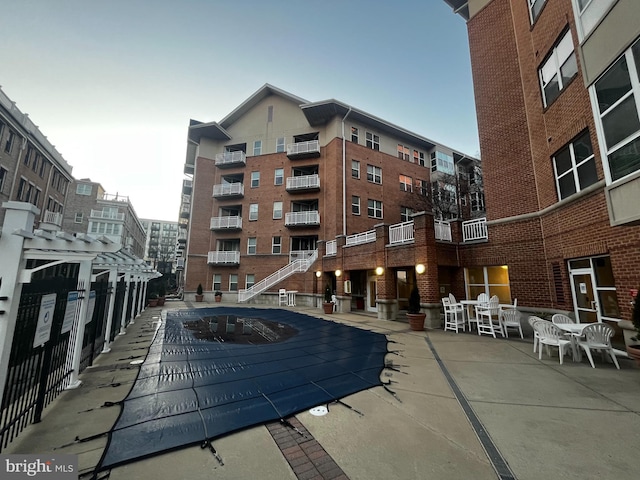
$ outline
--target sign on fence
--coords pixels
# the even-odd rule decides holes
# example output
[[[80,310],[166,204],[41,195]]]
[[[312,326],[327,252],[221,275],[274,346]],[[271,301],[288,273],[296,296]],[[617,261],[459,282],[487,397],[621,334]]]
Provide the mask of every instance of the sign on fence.
[[[68,292],[66,309],[62,327],[61,334],[63,334],[71,330],[75,319],[78,299],[78,291]]]
[[[43,295],[41,301],[40,308],[33,346],[35,348],[44,344],[49,340],[56,302],[57,294],[53,293],[51,294]]]
[[[87,308],[87,315],[85,320],[85,324],[89,324],[92,320],[95,307],[96,297],[96,292],[97,291],[93,290],[90,293],[89,298],[89,302]]]

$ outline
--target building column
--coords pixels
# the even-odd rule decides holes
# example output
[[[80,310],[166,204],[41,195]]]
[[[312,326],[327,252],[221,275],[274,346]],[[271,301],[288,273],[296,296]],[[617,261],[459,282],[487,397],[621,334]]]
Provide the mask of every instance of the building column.
[[[389,224],[379,224],[375,226],[376,236],[376,267],[383,267],[383,273],[377,276],[376,285],[377,298],[376,299],[378,320],[395,320],[397,316],[398,306],[396,290],[395,275],[388,267],[386,259],[386,249],[389,242]]]
[[[8,372],[9,360],[14,338],[15,329],[23,284],[19,282],[20,272],[27,266],[23,256],[24,237],[20,235],[11,233],[17,231],[32,232],[36,214],[40,211],[34,206],[27,203],[9,201],[2,204],[6,211],[2,230],[4,234],[0,236],[0,295],[0,405],[2,404],[4,389]]]
[[[80,264],[77,289],[79,293],[80,304],[76,334],[73,345],[73,353],[72,368],[69,385],[66,389],[73,389],[79,387],[82,383],[79,379],[79,372],[82,354],[85,326],[87,319],[89,296],[91,286],[92,260],[82,260]]]
[[[414,227],[414,236],[415,252],[414,256],[416,265],[424,265],[424,273],[419,273],[416,270],[416,280],[421,299],[421,304],[422,310],[426,315],[425,325],[429,328],[440,328],[442,324],[441,315],[441,303],[440,299],[436,241],[435,240],[435,233],[434,218],[432,212],[419,212],[413,215]]]
[[[111,268],[109,272],[109,279],[108,277],[109,288],[111,291],[109,299],[109,304],[108,308],[106,329],[104,346],[103,347],[102,353],[107,353],[111,351],[110,344],[111,344],[110,337],[113,319],[117,288],[117,268]]]

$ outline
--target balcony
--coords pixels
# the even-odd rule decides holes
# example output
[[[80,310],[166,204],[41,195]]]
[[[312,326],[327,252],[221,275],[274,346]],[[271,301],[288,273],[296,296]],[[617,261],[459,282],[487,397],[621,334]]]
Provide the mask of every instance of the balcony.
[[[337,242],[336,240],[326,241],[326,255],[329,256],[335,256],[337,253]]]
[[[320,155],[320,146],[318,140],[310,140],[312,141],[300,142],[287,145],[287,157],[290,159],[301,159],[319,157]]]
[[[46,231],[59,231],[61,227],[63,219],[63,215],[60,213],[48,210],[45,210],[41,217],[41,220],[39,224],[39,228]]]
[[[190,205],[186,204],[188,205],[182,205],[181,209],[180,210],[180,218],[187,218],[187,220],[190,216]]]
[[[286,180],[286,190],[290,192],[299,192],[316,191],[320,189],[320,182],[318,174],[311,174],[313,175],[308,175],[289,177]]]
[[[389,243],[393,245],[394,244],[400,244],[409,243],[414,241],[414,221],[408,221],[399,224],[391,225],[389,228]]]
[[[451,226],[449,222],[445,222],[440,220],[434,220],[435,239],[442,241],[447,241],[451,242],[452,240]]]
[[[240,262],[240,251],[209,251],[208,254],[208,259],[207,263],[211,265],[238,265]]]
[[[346,241],[345,245],[350,246],[362,244],[366,243],[375,242],[376,238],[376,234],[375,230],[371,230],[366,232],[350,235],[346,237]]]
[[[215,165],[220,168],[228,168],[246,165],[246,156],[245,152],[241,151],[234,151],[230,152],[219,153],[215,157]]]
[[[320,216],[318,211],[305,211],[301,212],[292,212],[286,213],[285,220],[285,226],[290,227],[318,226],[320,225]]]
[[[220,217],[211,217],[210,230],[238,230],[242,229],[242,217],[238,216],[224,216]]]
[[[479,219],[471,220],[462,222],[462,226],[463,242],[469,242],[483,240],[488,240],[488,235],[486,223],[486,218],[481,218]]]
[[[240,198],[244,196],[244,183],[233,183],[217,184],[213,186],[213,198]]]
[[[94,218],[123,221],[124,219],[124,213],[113,213],[108,211],[98,210],[91,210],[90,217]]]
[[[178,245],[179,244],[185,244],[187,240],[187,236],[185,231],[184,233],[180,233],[177,238]]]
[[[183,174],[193,175],[194,173],[194,165],[185,163],[183,172],[185,173]]]
[[[182,193],[185,194],[190,195],[192,192],[192,180],[183,180],[183,182]]]

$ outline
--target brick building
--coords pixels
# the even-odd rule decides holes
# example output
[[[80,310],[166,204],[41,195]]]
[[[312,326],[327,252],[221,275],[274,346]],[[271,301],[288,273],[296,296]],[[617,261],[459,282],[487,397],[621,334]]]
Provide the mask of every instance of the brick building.
[[[141,223],[146,235],[144,257],[145,262],[164,275],[170,277],[175,271],[175,262],[178,231],[178,223],[153,219],[141,219]]]
[[[461,265],[466,266],[468,290],[470,270],[493,265],[508,265],[510,292],[525,306],[572,312],[583,321],[605,321],[617,328],[617,321],[630,318],[630,291],[640,285],[640,121],[640,42],[640,3],[630,0],[444,0],[467,21],[485,187],[488,235],[486,244],[460,248]]]

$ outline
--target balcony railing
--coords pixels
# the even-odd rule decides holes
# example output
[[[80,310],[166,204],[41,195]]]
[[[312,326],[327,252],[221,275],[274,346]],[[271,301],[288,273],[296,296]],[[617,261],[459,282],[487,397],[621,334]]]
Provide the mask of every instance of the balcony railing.
[[[436,240],[448,241],[452,241],[451,226],[449,222],[445,222],[440,220],[435,220],[434,222],[435,236]]]
[[[183,184],[182,191],[183,194],[191,194],[192,190],[192,180],[183,180]]]
[[[240,251],[209,251],[208,254],[208,264],[240,264]]]
[[[310,140],[312,141],[300,142],[287,145],[287,155],[290,159],[292,157],[301,158],[316,157],[320,155],[320,146],[318,140]]]
[[[60,213],[47,210],[46,209],[42,218],[41,222],[44,223],[60,226],[62,225],[63,215]]]
[[[244,184],[238,182],[238,183],[217,184],[213,186],[213,197],[219,198],[220,197],[240,197],[244,196]]]
[[[210,230],[236,229],[242,229],[242,217],[238,216],[224,216],[220,217],[211,217]]]
[[[289,263],[293,262],[297,260],[305,260],[310,258],[318,251],[316,250],[295,250],[290,252],[289,257]]]
[[[326,241],[326,255],[329,256],[333,256],[337,254],[337,244],[336,240]]]
[[[113,213],[109,211],[95,210],[91,210],[90,216],[94,218],[98,218],[112,220],[117,220],[121,221],[124,220],[124,213]]]
[[[408,221],[402,223],[393,225],[389,227],[389,243],[394,244],[405,243],[414,241],[414,221]]]
[[[296,176],[292,177],[288,177],[286,181],[286,190],[290,191],[293,190],[300,190],[319,189],[320,185],[320,180],[318,174],[311,174],[313,175]]]
[[[320,215],[318,211],[306,211],[302,212],[292,212],[286,213],[285,220],[285,226],[317,225],[321,224],[320,223]]]
[[[361,244],[373,242],[376,240],[376,234],[375,230],[366,231],[366,232],[350,235],[346,237],[346,246],[356,245]]]
[[[230,152],[226,152],[220,153],[215,156],[215,165],[219,167],[228,167],[233,166],[246,165],[246,156],[245,152],[241,151],[234,151]]]
[[[486,223],[486,218],[478,218],[480,219],[471,220],[462,222],[462,226],[463,242],[488,239],[488,235]]]

